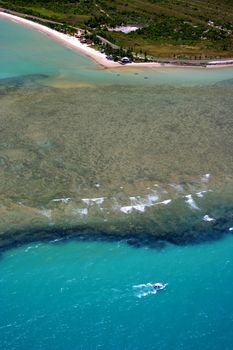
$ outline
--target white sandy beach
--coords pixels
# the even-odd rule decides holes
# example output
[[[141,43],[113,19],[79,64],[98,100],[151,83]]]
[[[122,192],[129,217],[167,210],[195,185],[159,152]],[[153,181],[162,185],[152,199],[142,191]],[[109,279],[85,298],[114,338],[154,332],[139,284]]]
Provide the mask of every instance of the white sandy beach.
[[[0,12],[0,18],[4,18],[24,26],[30,28],[34,29],[43,33],[49,36],[49,37],[65,46],[66,46],[83,54],[92,59],[101,65],[107,68],[111,68],[123,66],[117,62],[107,60],[105,55],[86,45],[81,43],[78,38],[65,34],[59,32],[50,28],[35,22],[3,12]]]
[[[78,38],[65,34],[59,32],[50,28],[35,22],[28,20],[24,18],[20,17],[0,11],[0,18],[4,18],[29,28],[31,28],[41,32],[50,37],[54,40],[92,59],[99,64],[105,68],[128,68],[166,68],[171,67],[180,68],[203,68],[198,66],[186,65],[179,65],[163,63],[154,62],[136,63],[132,63],[128,65],[123,65],[117,62],[112,61],[107,59],[105,54],[98,51],[92,48],[87,45],[80,42]],[[211,64],[207,64],[205,68],[221,68],[226,67],[233,66],[233,59],[224,60],[211,62]]]

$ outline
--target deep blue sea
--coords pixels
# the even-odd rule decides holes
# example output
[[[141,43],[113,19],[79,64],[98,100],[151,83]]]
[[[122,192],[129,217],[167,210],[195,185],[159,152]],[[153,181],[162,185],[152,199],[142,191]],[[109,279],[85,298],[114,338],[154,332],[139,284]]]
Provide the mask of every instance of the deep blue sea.
[[[0,319],[0,335],[1,349],[61,349],[162,349],[209,350],[232,349],[233,305],[232,301],[233,287],[233,238],[229,236],[221,241],[201,245],[181,247],[168,246],[161,250],[142,248],[132,248],[122,242],[114,243],[69,241],[65,243],[60,242],[40,243],[22,247],[3,254],[0,264],[0,296],[1,300]],[[154,294],[149,294],[142,289],[133,286],[155,281],[168,282],[167,288]]]
[[[171,69],[127,71],[106,71],[84,57],[60,45],[44,35],[1,19],[0,32],[0,245],[3,249],[0,256],[0,350],[96,350],[231,350],[233,346],[233,251],[232,190],[232,68],[209,70]],[[119,236],[141,232],[148,230],[147,234],[176,235],[178,243],[184,237],[209,237],[206,243],[174,245],[160,240],[154,245],[130,245]],[[61,239],[68,227],[73,232],[75,226],[82,230],[82,239]],[[167,288],[156,293],[145,284],[156,282],[168,283]],[[95,230],[102,233],[101,240],[86,240],[90,228],[92,237]],[[117,232],[119,239],[111,242],[103,239],[109,233]],[[46,242],[41,240],[49,232],[49,238]],[[34,243],[20,245],[25,239]]]

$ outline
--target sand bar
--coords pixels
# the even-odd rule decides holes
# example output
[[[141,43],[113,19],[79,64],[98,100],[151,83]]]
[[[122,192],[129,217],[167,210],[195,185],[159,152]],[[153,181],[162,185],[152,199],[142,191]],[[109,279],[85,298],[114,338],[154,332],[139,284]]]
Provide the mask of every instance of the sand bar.
[[[65,46],[70,48],[88,57],[105,68],[157,68],[166,68],[170,67],[181,68],[205,68],[205,67],[190,64],[181,65],[178,64],[153,62],[133,63],[127,65],[123,65],[117,62],[112,61],[107,59],[105,54],[98,51],[92,48],[85,44],[82,44],[79,39],[73,36],[61,33],[48,27],[24,18],[0,11],[0,18],[4,18],[29,28],[31,28],[41,32],[50,37],[54,40]],[[232,67],[233,65],[233,59],[228,59],[216,61],[215,59],[214,64],[211,61],[206,63],[206,68],[215,68]]]

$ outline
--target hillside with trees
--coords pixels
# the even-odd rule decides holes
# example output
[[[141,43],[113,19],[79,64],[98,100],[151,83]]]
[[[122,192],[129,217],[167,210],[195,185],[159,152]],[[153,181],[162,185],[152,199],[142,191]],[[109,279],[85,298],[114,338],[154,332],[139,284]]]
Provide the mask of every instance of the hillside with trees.
[[[183,0],[83,0],[76,1],[68,0],[55,1],[51,0],[34,0],[30,1],[24,0],[0,0],[0,7],[5,8],[59,22],[70,26],[82,28],[90,32],[94,35],[99,35],[120,47],[138,54],[142,53],[159,58],[203,59],[208,58],[233,57],[233,0],[195,0],[191,1]],[[109,31],[109,29],[122,25],[137,25],[140,29],[126,34],[119,31]]]

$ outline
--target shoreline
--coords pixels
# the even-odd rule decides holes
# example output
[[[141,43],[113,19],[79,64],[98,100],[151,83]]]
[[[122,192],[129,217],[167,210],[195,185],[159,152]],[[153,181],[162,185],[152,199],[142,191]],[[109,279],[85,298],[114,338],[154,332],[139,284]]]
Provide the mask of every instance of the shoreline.
[[[205,66],[198,65],[193,62],[188,63],[188,60],[186,64],[165,63],[161,62],[146,62],[138,63],[134,62],[127,65],[123,65],[118,62],[111,61],[107,59],[105,54],[97,51],[89,46],[80,42],[78,38],[65,34],[59,32],[55,30],[43,25],[29,20],[24,18],[0,11],[0,18],[6,19],[16,23],[25,27],[34,29],[48,36],[62,45],[72,49],[77,52],[82,54],[87,57],[91,59],[101,66],[106,69],[120,68],[124,69],[143,68],[197,68],[201,69],[206,68],[208,69],[219,68],[233,67],[233,59],[206,61]]]
[[[119,62],[113,62],[106,59],[105,55],[86,45],[81,43],[78,39],[73,36],[61,33],[55,30],[35,22],[3,12],[0,12],[0,18],[6,19],[18,24],[22,25],[27,28],[31,28],[36,30],[46,35],[52,39],[66,47],[70,48],[79,53],[80,53],[93,60],[97,63],[106,68],[112,68],[122,66]]]

